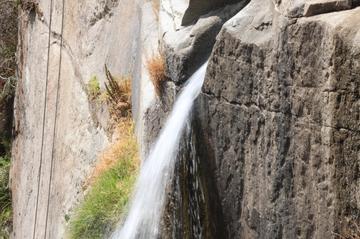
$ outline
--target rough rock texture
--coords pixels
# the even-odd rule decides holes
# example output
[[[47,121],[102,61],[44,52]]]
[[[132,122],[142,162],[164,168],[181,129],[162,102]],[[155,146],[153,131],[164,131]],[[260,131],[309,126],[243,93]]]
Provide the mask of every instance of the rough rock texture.
[[[291,18],[293,18],[305,16],[309,17],[314,15],[332,12],[346,10],[350,9],[359,5],[359,0],[294,0],[296,1],[290,0],[273,0],[274,4],[275,4],[277,9],[281,12],[281,14]]]
[[[185,12],[182,19],[182,25],[188,25],[199,19],[199,17],[208,13],[213,10],[223,7],[226,5],[234,4],[235,3],[243,1],[241,0],[209,0],[205,1],[201,0],[190,0],[188,7]]]
[[[175,99],[176,94],[179,90],[184,82],[197,68],[201,64],[208,59],[216,37],[225,21],[230,18],[246,5],[246,0],[240,3],[229,5],[203,16],[192,26],[176,28],[178,19],[169,16],[177,16],[165,6],[162,6],[162,10],[160,14],[160,36],[163,36],[161,43],[161,48],[166,56],[168,69],[167,70],[168,75],[171,79],[167,84],[162,98],[157,100],[148,110],[146,114],[146,137],[147,147],[145,152],[147,152],[156,139],[162,127]],[[218,230],[216,215],[213,211],[212,202],[210,199],[211,192],[206,190],[211,188],[207,186],[208,182],[204,168],[200,166],[199,158],[195,150],[193,150],[196,141],[194,132],[191,128],[191,123],[183,138],[178,159],[175,168],[175,173],[173,181],[169,184],[168,191],[168,200],[161,228],[161,238],[221,238],[221,231]]]
[[[246,5],[247,1],[243,0],[235,4],[229,5],[204,15],[193,25],[186,27],[180,27],[176,25],[176,19],[169,17],[175,14],[164,7],[162,7],[160,15],[160,33],[162,37],[161,48],[166,58],[168,69],[168,75],[177,85],[185,82],[208,58],[211,52],[212,47],[215,43],[215,39],[221,28],[224,23]]]
[[[50,40],[48,35],[50,20],[50,1],[40,0],[37,8],[23,8],[20,27],[19,72],[19,85],[16,96],[15,121],[15,139],[13,151],[12,184],[14,203],[14,238],[39,238],[64,238],[67,215],[82,196],[82,185],[95,162],[97,155],[108,143],[106,108],[100,111],[89,102],[86,93],[86,82],[96,74],[103,86],[103,64],[107,63],[113,75],[134,75],[134,114],[140,140],[146,143],[142,150],[146,153],[159,132],[181,86],[188,77],[210,56],[210,62],[203,91],[196,104],[193,120],[184,134],[174,179],[169,185],[169,198],[163,222],[163,238],[335,238],[333,231],[341,233],[351,222],[360,220],[360,91],[360,16],[359,1],[269,0],[235,1],[162,1],[159,19],[159,31],[149,2],[101,0],[79,1],[53,0]],[[160,39],[160,44],[168,65],[167,73],[170,78],[163,98],[154,100],[153,90],[146,70],[146,57],[157,51],[157,34]],[[46,80],[49,88],[45,92]]]
[[[132,91],[132,112],[136,127],[136,131],[142,158],[145,156],[147,146],[146,131],[146,120],[145,115],[149,107],[151,107],[155,102],[155,91],[148,72],[147,65],[147,61],[152,57],[157,56],[159,48],[158,33],[159,29],[158,20],[154,11],[153,5],[150,1],[141,5],[141,18],[139,42],[139,47],[137,48],[136,67],[133,78]]]
[[[87,83],[93,76],[97,76],[102,87],[105,79],[103,70],[105,62],[115,76],[132,75],[135,70],[135,66],[140,20],[139,9],[136,1],[85,0],[81,1],[55,0],[51,1],[41,0],[37,6],[22,6],[20,29],[19,70],[19,81],[16,95],[15,116],[15,138],[13,150],[12,183],[14,214],[14,238],[24,239],[31,238],[64,238],[66,220],[75,204],[83,197],[83,185],[96,161],[98,153],[102,151],[109,141],[107,133],[108,116],[106,112],[96,112],[88,99],[86,91]],[[49,26],[51,22],[51,27],[49,36]]]
[[[254,0],[224,26],[214,48],[197,111],[198,154],[202,155],[200,164],[211,169],[207,172],[209,180],[214,180],[213,201],[217,202],[218,217],[222,222],[223,238],[335,238],[334,232],[341,233],[349,227],[349,222],[359,222],[360,218],[360,76],[360,8],[306,18],[290,19],[276,11],[271,1]]]

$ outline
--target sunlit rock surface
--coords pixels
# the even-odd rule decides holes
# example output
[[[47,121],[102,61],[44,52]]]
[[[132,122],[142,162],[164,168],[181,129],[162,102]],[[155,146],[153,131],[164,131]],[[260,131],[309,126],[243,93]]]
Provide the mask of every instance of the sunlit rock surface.
[[[358,222],[360,217],[359,171],[360,153],[359,89],[360,83],[360,8],[350,10],[293,19],[277,9],[271,1],[259,1],[255,0],[225,24],[218,38],[212,54],[207,77],[200,100],[197,114],[200,128],[197,133],[200,138],[198,153],[203,155],[201,163],[212,167],[207,177],[214,179],[215,187],[213,197],[220,207],[218,216],[222,218],[224,238],[337,238],[333,232],[342,233],[350,228],[353,222]]]
[[[19,53],[19,81],[16,95],[12,179],[14,214],[14,238],[30,239],[35,225],[35,238],[64,238],[66,218],[83,195],[83,184],[96,161],[97,155],[110,141],[107,109],[95,109],[86,95],[86,84],[95,74],[103,87],[105,79],[103,69],[105,62],[115,76],[131,75],[133,79],[133,109],[139,140],[145,155],[156,137],[172,105],[176,94],[187,79],[206,59],[210,58],[207,77],[179,151],[174,180],[168,186],[168,202],[161,229],[165,238],[336,238],[333,232],[341,233],[360,219],[360,147],[359,93],[360,85],[360,12],[358,0],[267,0],[237,1],[163,0],[158,17],[150,2],[134,1],[65,1],[64,11],[63,45],[60,65],[60,50],[63,1],[54,0],[48,59],[50,2],[41,0],[37,10],[21,14]],[[166,59],[168,80],[163,98],[156,98],[146,70],[146,59],[158,50],[158,45]],[[48,75],[47,105],[45,111],[44,146],[42,151],[42,131],[46,76]],[[47,201],[50,208],[45,232]],[[59,88],[59,103],[56,115],[56,96]],[[41,186],[36,209],[38,181]],[[41,161],[41,179],[37,181]],[[53,170],[50,158],[54,153]],[[36,212],[38,216],[36,226],[34,220]],[[54,136],[55,118],[57,122]]]

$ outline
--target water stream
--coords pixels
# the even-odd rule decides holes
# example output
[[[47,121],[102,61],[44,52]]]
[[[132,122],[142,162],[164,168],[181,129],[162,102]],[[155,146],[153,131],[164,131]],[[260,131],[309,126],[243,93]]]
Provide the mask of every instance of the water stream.
[[[119,227],[110,238],[115,239],[154,239],[158,237],[160,231],[159,226],[164,207],[166,195],[166,187],[173,177],[175,160],[179,146],[179,143],[185,126],[195,100],[199,94],[204,81],[207,66],[206,62],[191,76],[178,97],[170,114],[157,140],[148,157],[144,162],[141,168],[139,176],[126,220]]]

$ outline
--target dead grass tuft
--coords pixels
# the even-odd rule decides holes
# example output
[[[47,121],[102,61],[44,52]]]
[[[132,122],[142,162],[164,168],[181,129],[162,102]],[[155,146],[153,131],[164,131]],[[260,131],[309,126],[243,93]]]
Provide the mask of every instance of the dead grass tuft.
[[[139,164],[139,158],[138,147],[134,133],[134,128],[131,119],[121,121],[117,130],[118,134],[117,140],[101,155],[98,163],[85,186],[84,189],[88,188],[83,201],[74,211],[72,215],[68,217],[69,225],[69,238],[74,239],[97,239],[108,238],[110,232],[114,230],[117,224],[126,211],[126,206],[128,202],[138,174]]]
[[[134,134],[134,122],[130,119],[125,119],[120,122],[115,130],[118,139],[106,150],[101,154],[99,161],[92,173],[85,187],[91,185],[105,172],[113,167],[123,155],[129,154],[129,151],[133,151],[137,148],[137,143]],[[135,164],[139,166],[139,157],[138,154],[135,158]]]
[[[351,223],[350,222],[349,228],[345,229],[342,233],[332,233],[339,239],[360,239],[360,227],[358,223],[353,223],[355,222]]]
[[[159,20],[160,4],[160,0],[152,0],[152,5],[153,11],[157,20],[158,22]]]
[[[164,89],[164,83],[166,82],[167,78],[166,74],[165,73],[165,69],[166,65],[164,57],[160,54],[156,55],[155,55],[147,60],[147,67],[150,77],[151,80],[154,86],[157,96],[161,97],[163,93]]]
[[[131,116],[131,78],[129,77],[123,77],[118,79],[113,76],[110,72],[106,66],[105,67],[106,75],[107,79],[107,83],[105,85],[107,96],[107,100],[109,104],[111,116],[117,120],[115,121],[120,121],[124,118],[132,117]]]

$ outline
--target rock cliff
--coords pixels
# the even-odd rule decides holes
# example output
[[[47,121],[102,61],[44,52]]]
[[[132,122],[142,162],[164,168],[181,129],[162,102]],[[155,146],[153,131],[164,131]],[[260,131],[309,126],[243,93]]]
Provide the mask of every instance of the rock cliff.
[[[224,234],[228,238],[335,238],[335,233],[343,233],[360,220],[359,170],[360,164],[359,77],[360,47],[359,8],[325,14],[319,13],[344,9],[339,1],[322,1],[322,6],[313,6],[315,1],[304,1],[304,5],[313,10],[313,14],[301,14],[297,17],[289,17],[290,7],[286,7],[286,0],[276,4],[270,1],[253,1],[223,26],[213,50],[206,80],[197,110],[199,149],[203,155],[201,164],[210,165],[211,171],[207,172],[208,177],[214,179],[216,198],[221,209],[218,216],[222,218]],[[311,17],[300,17],[303,15],[315,15]],[[345,9],[351,9],[350,4]]]
[[[100,152],[110,143],[111,137],[107,108],[93,105],[86,92],[87,82],[96,75],[102,87],[105,79],[103,69],[106,63],[114,75],[133,77],[133,112],[142,153],[146,155],[173,103],[176,94],[190,75],[205,61],[209,60],[206,79],[181,145],[174,180],[169,182],[167,207],[162,224],[162,238],[336,238],[336,233],[342,234],[360,221],[360,27],[360,2],[356,0],[202,0],[160,1],[160,12],[154,11],[153,2],[105,0],[97,1],[41,0],[35,4],[22,5],[18,53],[19,79],[15,102],[15,139],[13,149],[12,184],[14,213],[14,238],[64,238],[68,215],[83,195],[83,185]],[[166,60],[168,80],[165,84],[165,93],[161,98],[155,97],[146,67],[147,58],[157,52],[159,48]]]
[[[176,238],[334,238],[339,234],[344,235],[360,220],[359,179],[359,128],[359,78],[359,10],[357,1],[259,1],[253,0],[244,8],[237,8],[238,14],[226,22],[214,43],[206,80],[194,114],[193,129],[184,138],[191,140],[182,146],[177,172],[169,198],[167,221],[177,221],[166,233]],[[206,59],[206,52],[197,52],[195,57],[183,58],[200,49],[188,47],[188,55],[174,46],[175,51],[167,51],[169,74],[177,85],[190,74],[183,70],[186,65],[199,65],[199,58]],[[195,26],[208,19],[204,15],[191,29],[199,29]],[[206,40],[199,43],[213,45],[208,34]],[[164,36],[165,45],[169,47],[170,37]],[[197,36],[188,30],[187,37]],[[181,29],[175,34],[183,34]],[[197,30],[198,35],[205,31]]]

